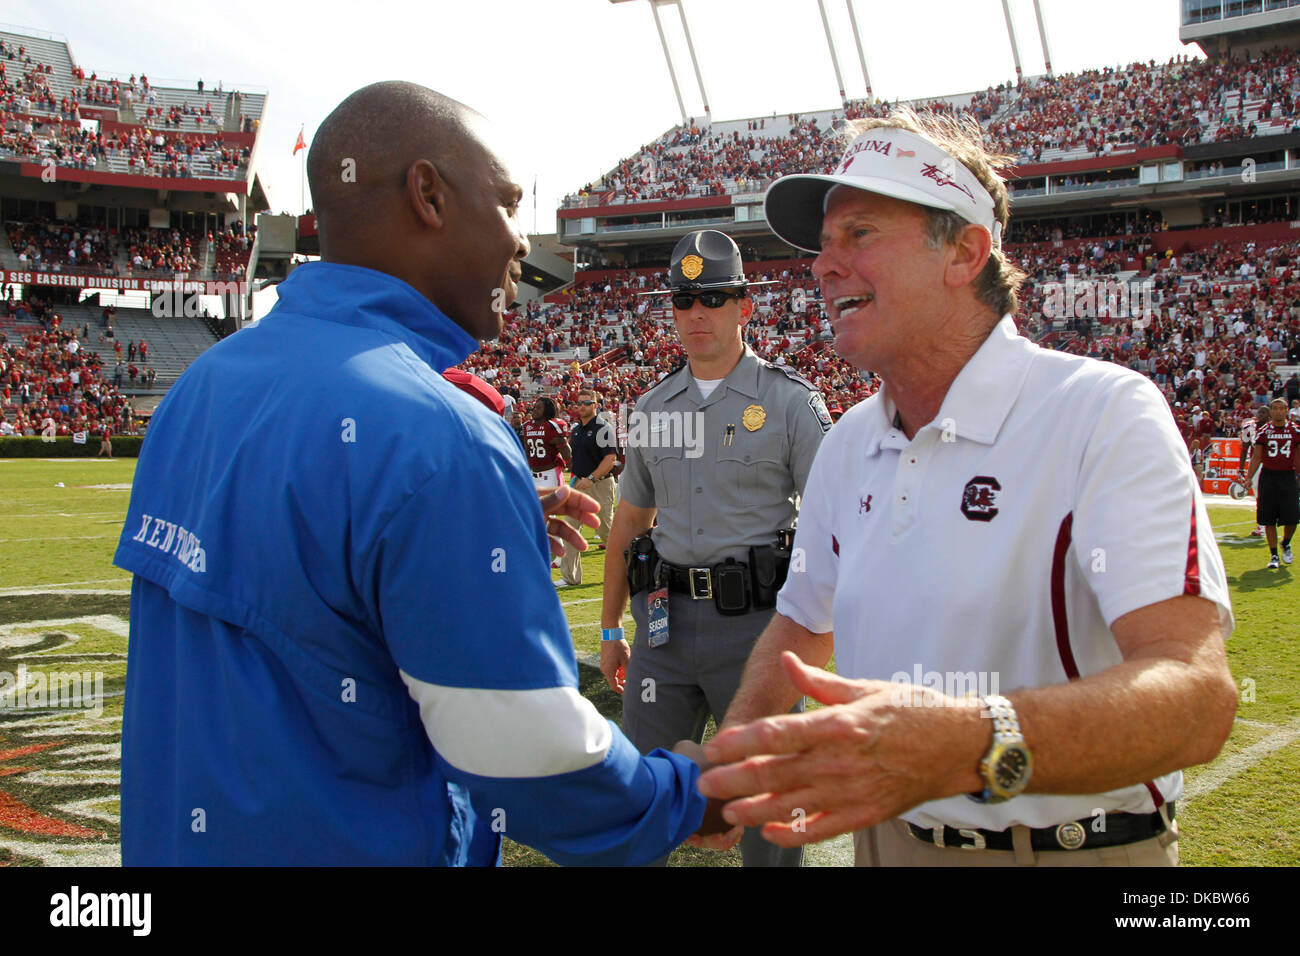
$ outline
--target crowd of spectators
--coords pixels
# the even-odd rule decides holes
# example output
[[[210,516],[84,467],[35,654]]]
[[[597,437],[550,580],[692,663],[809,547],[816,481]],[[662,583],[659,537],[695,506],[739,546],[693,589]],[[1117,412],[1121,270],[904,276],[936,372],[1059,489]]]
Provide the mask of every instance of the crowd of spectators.
[[[111,269],[113,261],[112,241],[107,229],[100,227],[86,227],[72,224],[37,222],[7,223],[7,239],[18,259],[20,268],[42,270],[59,270],[79,268]]]
[[[27,112],[34,108],[56,113],[60,105],[50,89],[48,77],[54,72],[51,66],[34,60],[24,45],[20,44],[16,47],[0,38],[0,106]]]
[[[168,134],[149,128],[131,128],[109,133],[84,127],[73,121],[47,120],[0,110],[0,150],[16,158],[37,161],[52,157],[58,166],[95,170],[101,161],[120,160],[128,173],[181,178],[195,177],[240,178],[245,174],[250,152],[248,147],[224,142],[218,134]]]
[[[984,125],[990,145],[1024,163],[1042,160],[1045,149],[1086,150],[1098,156],[1121,150],[1175,143],[1200,143],[1214,127],[1213,141],[1252,138],[1265,126],[1281,131],[1300,128],[1300,62],[1291,50],[1278,49],[1254,58],[1213,62],[1179,55],[1163,65],[1149,62],[1040,79],[1016,89],[1006,85],[978,93],[958,111],[949,100],[910,103],[915,109],[943,113],[968,112]],[[774,178],[791,172],[830,171],[842,153],[839,134],[845,120],[888,114],[891,103],[855,101],[833,115],[824,129],[813,116],[787,115],[788,132],[768,136],[767,118],[745,121],[747,128],[722,131],[694,122],[675,128],[620,163],[600,181],[566,198],[562,205],[613,204],[762,190]]]
[[[1170,249],[1147,251],[1142,261],[1143,269],[1129,279],[1130,289],[1145,286],[1124,314],[1110,315],[1105,297],[1097,296],[1089,314],[1049,323],[1042,317],[1047,284],[1061,281],[1068,267],[1076,271],[1075,294],[1088,291],[1083,283],[1114,273],[1114,251],[1092,249],[1078,262],[1050,261],[1038,254],[1022,256],[1021,265],[1032,271],[1022,296],[1021,318],[1030,334],[1042,335],[1055,326],[1054,347],[1122,364],[1148,375],[1161,387],[1188,442],[1239,435],[1242,420],[1273,398],[1300,401],[1300,378],[1280,374],[1279,367],[1300,365],[1300,240],[1259,247],[1251,242],[1218,244],[1177,257]]]
[[[1291,130],[1297,123],[1296,97],[1300,92],[1300,66],[1291,50],[1278,49],[1251,59],[1236,59],[1214,62],[1182,55],[1160,65],[1154,61],[1046,78],[1024,87],[1010,110],[986,125],[992,145],[1024,162],[1040,161],[1046,149],[1084,149],[1098,156],[1120,148],[1138,148],[1176,143],[1189,144],[1203,142],[1211,124],[1218,124],[1212,142],[1257,136],[1261,124]]]
[[[256,226],[250,226],[245,234],[241,221],[236,221],[224,231],[215,235],[209,234],[208,239],[215,247],[215,274],[218,280],[236,279],[241,281],[245,276],[251,246],[256,234]]]
[[[45,271],[89,270],[101,274],[134,274],[142,271],[195,272],[199,266],[197,255],[200,237],[196,232],[172,228],[127,227],[111,229],[99,224],[61,223],[40,219],[33,221],[7,223],[6,228],[7,237],[21,268]]]
[[[159,102],[158,92],[145,75],[131,75],[128,81],[104,78],[74,66],[69,77],[71,91],[58,97],[49,86],[55,67],[34,60],[25,46],[0,40],[0,127],[4,133],[1,147],[18,157],[42,158],[53,155],[58,165],[92,170],[98,158],[124,154],[129,172],[185,177],[195,175],[193,160],[197,155],[206,159],[217,177],[237,177],[249,157],[249,149],[221,143],[217,136],[228,108],[239,114],[241,132],[256,132],[258,121],[242,113],[240,92],[223,93],[220,84],[205,95],[202,80],[197,83],[198,102]],[[130,107],[143,133],[109,137],[80,130],[82,105],[117,109]],[[213,131],[197,137],[162,137],[158,130],[176,130],[192,125],[202,131],[209,127]],[[179,91],[167,90],[169,101]]]
[[[1259,247],[1247,242],[1217,245],[1178,257],[1154,235],[1111,236],[1067,250],[1053,250],[1048,243],[1008,246],[1008,255],[1028,273],[1016,321],[1023,331],[1046,346],[1125,365],[1151,377],[1164,393],[1190,448],[1213,437],[1236,437],[1244,417],[1274,397],[1287,397],[1300,417],[1300,377],[1280,374],[1281,365],[1300,365],[1300,240]],[[593,388],[609,410],[634,405],[637,398],[684,359],[665,299],[637,294],[665,288],[666,274],[628,270],[577,282],[558,303],[531,305],[507,316],[502,336],[473,355],[461,367],[477,373],[516,400],[516,415],[526,415],[529,399],[542,393],[554,397],[562,409],[572,409],[578,388]],[[861,373],[836,355],[808,260],[750,276],[777,280],[775,285],[751,288],[757,309],[746,330],[746,340],[760,357],[792,367],[820,389],[834,417],[875,392],[881,383],[869,373]],[[1049,321],[1044,305],[1053,285],[1073,275],[1077,290],[1122,272],[1127,283],[1146,284],[1140,295],[1135,285],[1127,313],[1109,315],[1105,297],[1096,298],[1097,311],[1079,317]]]
[[[64,328],[61,316],[38,298],[16,302],[11,298],[5,302],[5,315],[14,322],[40,321],[42,328],[21,333],[0,331],[0,436],[53,434],[67,436],[80,432],[102,435],[106,429],[116,434],[134,430],[133,410],[127,398],[105,376],[99,355],[84,346],[75,328]],[[87,327],[82,335],[88,340],[90,332]]]

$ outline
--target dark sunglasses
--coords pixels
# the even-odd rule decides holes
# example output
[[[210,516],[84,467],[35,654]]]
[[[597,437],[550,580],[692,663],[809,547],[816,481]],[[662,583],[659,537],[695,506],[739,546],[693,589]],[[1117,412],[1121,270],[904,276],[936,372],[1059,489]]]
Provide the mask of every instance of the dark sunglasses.
[[[597,403],[594,401],[588,400],[579,401],[577,404],[584,406],[590,405],[594,405]]]
[[[732,291],[708,291],[697,293],[677,293],[672,295],[672,305],[679,310],[690,310],[697,299],[707,308],[712,309],[720,308],[729,300],[735,298],[743,298],[745,294]]]

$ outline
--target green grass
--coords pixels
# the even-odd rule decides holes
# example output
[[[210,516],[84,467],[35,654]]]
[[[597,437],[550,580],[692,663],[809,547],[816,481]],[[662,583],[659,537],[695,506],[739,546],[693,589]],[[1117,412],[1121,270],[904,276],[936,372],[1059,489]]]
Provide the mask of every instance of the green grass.
[[[28,670],[97,671],[104,675],[103,713],[97,721],[69,708],[34,714],[0,710],[0,865],[111,863],[116,859],[118,797],[116,776],[126,641],[119,633],[128,616],[129,575],[111,566],[111,560],[126,509],[135,461],[55,460],[0,460],[0,642],[0,671],[13,673],[21,662]],[[1300,583],[1300,565],[1266,571],[1267,551],[1262,542],[1248,537],[1254,518],[1248,509],[1216,506],[1210,513],[1229,575],[1237,627],[1227,649],[1237,686],[1246,688],[1233,733],[1214,764],[1187,770],[1189,789],[1206,774],[1217,774],[1238,755],[1284,729],[1300,729]],[[1188,865],[1295,865],[1300,862],[1300,805],[1295,798],[1295,781],[1300,778],[1300,739],[1294,739],[1210,791],[1178,805],[1182,861]],[[584,584],[560,590],[579,660],[598,656],[604,553],[592,550],[582,559]],[[579,666],[581,690],[603,714],[618,721],[621,703],[593,667]],[[81,828],[75,837],[20,833],[3,823],[15,800],[38,816],[45,826]],[[740,863],[738,850],[722,855],[685,848],[674,853],[669,865],[735,866]],[[534,850],[506,841],[507,865],[550,865]],[[33,752],[29,748],[50,743],[60,745]]]

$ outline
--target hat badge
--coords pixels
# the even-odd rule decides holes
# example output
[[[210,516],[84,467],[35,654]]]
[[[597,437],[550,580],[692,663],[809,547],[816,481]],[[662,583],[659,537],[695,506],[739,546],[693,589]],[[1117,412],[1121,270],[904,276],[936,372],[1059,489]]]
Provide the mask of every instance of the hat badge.
[[[681,262],[681,270],[684,277],[689,280],[695,280],[702,274],[704,262],[700,256],[691,254],[684,257]]]

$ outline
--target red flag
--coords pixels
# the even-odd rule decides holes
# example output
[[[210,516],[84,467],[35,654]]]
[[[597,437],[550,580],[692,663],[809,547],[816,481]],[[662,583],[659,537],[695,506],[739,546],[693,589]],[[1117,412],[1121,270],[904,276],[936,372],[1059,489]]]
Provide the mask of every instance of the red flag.
[[[293,150],[293,156],[300,150],[306,148],[302,130],[300,128]]]

